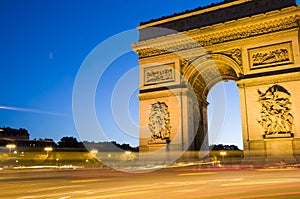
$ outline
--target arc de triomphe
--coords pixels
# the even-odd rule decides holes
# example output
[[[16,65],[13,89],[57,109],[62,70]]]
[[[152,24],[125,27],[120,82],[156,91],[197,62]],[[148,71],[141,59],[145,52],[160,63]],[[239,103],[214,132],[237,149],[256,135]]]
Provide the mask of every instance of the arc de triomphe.
[[[152,151],[164,148],[168,150],[206,150],[208,143],[207,136],[207,95],[212,86],[221,81],[234,80],[238,86],[239,90],[242,121],[242,130],[245,159],[252,158],[269,161],[276,161],[283,160],[289,162],[300,161],[300,74],[299,39],[299,27],[300,7],[296,5],[295,0],[239,0],[235,1],[226,1],[206,7],[193,10],[143,23],[138,27],[140,38],[132,47],[139,57],[140,71],[140,151]]]

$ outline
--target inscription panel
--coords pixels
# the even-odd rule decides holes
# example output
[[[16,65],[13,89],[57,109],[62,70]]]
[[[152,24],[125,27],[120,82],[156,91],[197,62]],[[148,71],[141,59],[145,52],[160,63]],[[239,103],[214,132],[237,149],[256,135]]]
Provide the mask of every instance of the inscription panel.
[[[256,69],[273,66],[293,63],[293,56],[292,51],[291,42],[286,42],[284,43],[276,44],[268,46],[258,47],[259,48],[248,49],[249,58],[250,64],[250,68],[252,69]]]
[[[166,64],[154,66],[144,68],[144,85],[149,85],[163,83],[170,82],[174,82],[175,80],[175,63],[169,63],[167,64]]]

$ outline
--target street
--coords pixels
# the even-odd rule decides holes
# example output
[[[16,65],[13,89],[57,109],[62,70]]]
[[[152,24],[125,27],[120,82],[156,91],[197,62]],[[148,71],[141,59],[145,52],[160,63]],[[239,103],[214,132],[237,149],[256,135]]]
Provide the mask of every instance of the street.
[[[177,167],[161,169],[153,172],[133,173],[120,172],[109,168],[94,169],[58,170],[53,169],[43,170],[4,170],[0,171],[0,198],[15,198],[19,199],[50,198],[60,199],[75,198],[141,198],[145,199],[168,198],[275,198],[300,198],[300,170],[296,168],[251,169],[251,168],[244,169],[200,168],[196,166],[188,167]]]

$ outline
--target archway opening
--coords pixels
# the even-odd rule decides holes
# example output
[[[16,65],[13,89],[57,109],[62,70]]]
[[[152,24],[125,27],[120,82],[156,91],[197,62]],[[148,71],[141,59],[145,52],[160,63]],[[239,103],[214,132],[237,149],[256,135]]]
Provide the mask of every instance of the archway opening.
[[[239,91],[235,81],[229,80],[231,81],[223,81],[218,83],[211,88],[208,94],[207,100],[209,104],[207,108],[208,116],[208,141],[210,146],[217,145],[234,145],[243,151],[242,126],[241,117],[240,104]]]

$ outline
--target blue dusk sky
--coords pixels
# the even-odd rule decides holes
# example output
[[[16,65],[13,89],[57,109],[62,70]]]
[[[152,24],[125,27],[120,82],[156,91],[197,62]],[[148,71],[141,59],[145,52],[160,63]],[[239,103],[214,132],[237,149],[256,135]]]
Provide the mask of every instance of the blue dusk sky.
[[[113,90],[118,90],[115,85],[130,84],[130,95],[125,104],[133,124],[138,124],[138,101],[137,97],[139,77],[137,72],[138,58],[134,52],[129,52],[115,59],[106,69],[102,75],[95,93],[95,111],[99,125],[105,133],[106,140],[93,135],[89,136],[89,132],[78,132],[73,118],[72,103],[72,98],[75,80],[84,62],[97,46],[111,37],[128,30],[134,30],[140,22],[202,6],[220,2],[215,0],[153,0],[149,1],[137,0],[113,0],[109,1],[99,0],[0,0],[0,49],[1,71],[0,86],[1,90],[0,99],[0,127],[25,128],[29,131],[31,139],[38,138],[51,138],[58,142],[62,136],[74,136],[80,140],[99,141],[115,140],[119,143],[128,143],[134,146],[138,146],[138,135],[137,128],[132,128],[132,132],[128,133],[122,132],[122,127],[118,126],[116,121],[120,121],[116,115],[121,109],[112,110],[112,106],[122,104],[122,96],[113,95]],[[234,82],[224,83],[226,90],[226,115],[223,129],[218,139],[212,139],[224,144],[234,144],[242,148],[241,127],[238,91]],[[209,100],[218,95],[215,90],[223,84],[219,84],[211,91]],[[134,32],[127,42],[136,42],[138,37]],[[119,44],[113,43],[112,48],[116,48]],[[98,58],[102,59],[105,53]],[[85,126],[90,126],[87,121]],[[91,127],[91,131],[97,132]],[[89,117],[84,120],[89,121]],[[215,105],[211,103],[211,107]]]

